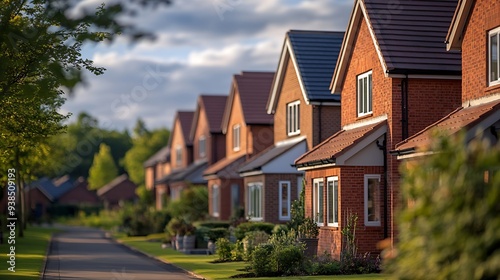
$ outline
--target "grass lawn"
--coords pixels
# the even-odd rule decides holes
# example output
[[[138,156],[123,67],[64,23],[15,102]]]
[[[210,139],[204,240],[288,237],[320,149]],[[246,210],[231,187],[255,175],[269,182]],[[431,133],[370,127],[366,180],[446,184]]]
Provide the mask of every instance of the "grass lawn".
[[[4,244],[0,244],[0,279],[19,280],[36,279],[40,279],[40,271],[49,241],[52,233],[57,232],[59,230],[49,228],[33,227],[28,227],[23,238],[16,237],[15,251],[16,257],[15,273],[8,270],[10,265],[7,263],[9,251],[11,245],[7,244],[7,233],[4,227]]]
[[[126,237],[122,235],[114,235],[117,240],[137,249],[160,258],[165,261],[176,265],[182,268],[202,276],[208,279],[228,279],[232,275],[244,273],[244,271],[239,271],[247,265],[243,262],[218,263],[216,264],[210,262],[216,259],[216,256],[211,255],[186,255],[169,248],[165,249],[161,249],[161,242],[150,241],[155,237]],[[382,275],[374,274],[368,275],[336,276],[318,276],[296,277],[286,277],[286,279],[294,279],[296,280],[307,279],[342,279],[363,280],[367,279],[372,280],[384,280],[387,278]],[[285,279],[282,277],[280,278],[239,278],[249,280],[253,279],[264,280],[268,280]]]

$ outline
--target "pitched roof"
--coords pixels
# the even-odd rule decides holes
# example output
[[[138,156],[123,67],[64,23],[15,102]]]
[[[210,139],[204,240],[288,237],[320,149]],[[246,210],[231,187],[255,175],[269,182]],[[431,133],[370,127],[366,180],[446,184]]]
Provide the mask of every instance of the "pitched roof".
[[[155,182],[158,183],[169,183],[185,181],[195,184],[205,184],[206,180],[203,177],[203,171],[209,166],[206,160],[195,162],[184,168],[176,170],[160,179]]]
[[[190,133],[193,122],[193,117],[194,119],[195,112],[191,111],[178,111],[177,114],[177,118],[179,119],[180,125],[182,129],[182,134],[187,145],[191,144]]]
[[[447,50],[461,50],[461,45],[463,38],[464,34],[464,30],[467,24],[471,9],[475,1],[471,0],[459,0],[453,17],[446,38],[446,42]]]
[[[190,138],[192,142],[196,131],[196,129],[198,124],[199,114],[202,106],[204,108],[208,122],[209,129],[210,133],[222,133],[221,126],[222,120],[226,104],[227,96],[225,95],[200,95],[198,99],[198,104],[195,113],[192,126],[190,132]]]
[[[77,186],[71,178],[67,175],[51,180],[49,178],[45,177],[31,183],[30,184],[28,189],[34,188],[38,188],[50,201],[55,201],[70,190]]]
[[[239,93],[245,123],[249,125],[252,124],[271,125],[273,122],[273,116],[266,113],[266,106],[274,76],[274,72],[252,72],[244,71],[240,74],[234,75],[230,93],[226,105],[222,122],[222,129],[223,133],[226,133],[233,104],[236,91]]]
[[[326,164],[332,164],[336,163],[336,159],[345,153],[351,148],[365,138],[386,125],[386,120],[382,120],[377,122],[361,126],[348,129],[344,129],[339,131],[321,143],[316,146],[311,150],[300,157],[295,162],[295,166],[298,168],[303,167],[316,166]]]
[[[397,144],[395,150],[390,152],[394,154],[407,154],[423,150],[429,148],[434,130],[438,130],[447,135],[452,135],[461,130],[469,130],[482,121],[493,114],[499,114],[500,104],[500,98],[494,101],[468,107],[462,107],[455,110],[451,113],[413,136]]]
[[[331,88],[334,93],[340,92],[351,57],[360,24],[363,18],[367,23],[384,72],[388,75],[397,74],[451,75],[456,76],[461,75],[461,52],[448,52],[444,43],[458,0],[440,0],[398,1],[396,5],[389,3],[385,0],[356,0],[337,65],[332,79]]]
[[[154,154],[148,159],[144,162],[143,166],[146,167],[151,167],[157,164],[158,163],[168,162],[170,158],[170,146],[166,146],[164,147]]]
[[[238,172],[239,167],[244,163],[246,159],[246,155],[242,155],[244,156],[229,158],[224,158],[221,160],[210,166],[204,171],[203,176],[205,177],[214,176],[225,178],[240,178]]]
[[[114,179],[110,182],[97,190],[97,194],[98,196],[102,196],[102,195],[116,187],[121,186],[119,185],[125,182],[128,181],[133,184],[134,183],[130,181],[127,174],[122,174]]]
[[[269,98],[267,106],[267,110],[268,114],[272,114],[277,106],[279,92],[283,82],[286,70],[286,64],[290,57],[294,65],[301,89],[307,104],[311,102],[340,102],[340,95],[332,95],[329,90],[329,85],[340,50],[345,32],[311,31],[289,30],[286,35],[278,67]]]
[[[239,172],[240,173],[255,171],[259,170],[265,165],[281,155],[285,153],[306,140],[305,138],[300,138],[296,138],[297,141],[291,141],[285,142],[281,144],[275,144],[269,147],[253,157],[246,162],[240,167]]]

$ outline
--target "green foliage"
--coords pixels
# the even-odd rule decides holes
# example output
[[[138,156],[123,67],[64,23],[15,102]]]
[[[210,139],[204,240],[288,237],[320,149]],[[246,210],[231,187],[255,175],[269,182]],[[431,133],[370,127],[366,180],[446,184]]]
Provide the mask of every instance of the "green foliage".
[[[254,231],[262,231],[267,233],[268,235],[272,234],[272,232],[274,228],[274,224],[265,222],[244,222],[246,223],[242,223],[237,226],[234,233],[236,238],[239,240],[241,240],[245,237],[246,233]]]
[[[229,222],[219,221],[201,221],[193,223],[196,227],[217,228],[223,228],[228,229],[230,226]]]
[[[297,232],[299,227],[304,221],[305,219],[305,179],[303,179],[302,185],[302,190],[300,194],[299,199],[293,201],[291,207],[291,218],[287,225],[289,229],[295,229]]]
[[[129,236],[144,236],[150,234],[156,233],[160,233],[164,232],[166,225],[170,222],[171,218],[170,214],[165,211],[157,211],[153,208],[138,204],[133,205],[127,204],[120,212],[121,220],[120,218],[122,230]]]
[[[93,163],[89,171],[89,176],[88,180],[90,189],[98,189],[110,182],[118,176],[118,171],[113,159],[111,155],[110,149],[106,144],[101,144],[99,150],[98,154],[95,155]]]
[[[178,234],[180,235],[184,235],[185,231],[185,226],[186,224],[184,220],[176,217],[173,217],[167,224],[165,229],[167,234],[171,235],[169,236],[174,236]]]
[[[273,235],[277,235],[285,233],[286,234],[289,230],[287,226],[282,224],[277,224],[273,229],[272,233]]]
[[[221,238],[228,238],[229,236],[229,230],[226,228],[209,228],[207,232],[207,236],[208,240],[215,241]]]
[[[259,277],[262,276],[266,276],[273,275],[273,271],[272,266],[270,259],[273,251],[273,245],[269,244],[260,244],[253,250],[250,261],[250,267],[251,271],[255,273],[255,275]]]
[[[341,231],[343,239],[343,247],[342,251],[341,258],[347,258],[356,257],[357,253],[356,236],[356,227],[358,218],[357,214],[351,212],[348,214],[346,213],[345,221],[345,225],[343,226]]]
[[[134,130],[134,135],[132,140],[133,146],[125,155],[123,162],[125,168],[130,178],[134,183],[139,184],[144,183],[145,177],[143,163],[154,154],[167,145],[170,132],[164,128],[151,131],[147,129],[143,121],[139,119]]]
[[[149,190],[144,186],[146,185],[142,184],[136,188],[136,193],[139,198],[140,203],[146,205],[152,205],[154,201],[154,197],[153,190]]]
[[[167,210],[171,213],[172,217],[177,217],[183,219],[188,222],[191,222],[204,219],[208,214],[208,191],[206,186],[190,186],[182,191],[181,194],[180,199],[175,201],[171,201],[167,206]]]
[[[267,243],[269,239],[269,235],[265,232],[261,231],[251,231],[246,233],[245,237],[242,241],[244,246],[244,259],[246,260],[250,259],[252,252],[256,246],[260,245],[261,244]]]
[[[396,253],[397,257],[388,263],[387,268],[396,279],[497,279],[500,274],[500,194],[500,145],[492,146],[487,142],[475,140],[466,145],[463,135],[459,137],[440,137],[435,139],[431,150],[439,152],[414,162],[409,162],[407,168],[403,170],[403,180],[402,188],[404,199],[409,202],[407,207],[402,210],[399,220],[400,235]]]
[[[232,257],[231,253],[233,245],[231,243],[227,238],[220,238],[215,242],[216,248],[216,253],[218,256],[218,260],[221,261],[230,261]]]
[[[234,261],[241,261],[245,259],[245,254],[243,241],[237,240],[235,244],[233,245],[231,253],[231,260]]]
[[[305,258],[304,254],[304,250],[305,250],[303,246],[298,246],[295,244],[285,245],[274,246],[271,258],[271,262],[273,265],[273,269],[276,274],[281,275],[297,275],[303,273],[303,266]]]
[[[313,219],[308,217],[309,218],[304,218],[303,222],[298,227],[298,236],[301,238],[317,238],[319,234],[319,228],[316,223]]]

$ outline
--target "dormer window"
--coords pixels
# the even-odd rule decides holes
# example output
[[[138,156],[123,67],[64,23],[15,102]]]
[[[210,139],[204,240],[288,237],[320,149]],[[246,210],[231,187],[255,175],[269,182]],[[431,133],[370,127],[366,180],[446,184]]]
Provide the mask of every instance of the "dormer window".
[[[290,136],[296,135],[300,134],[300,101],[296,101],[287,104],[287,135]]]
[[[371,114],[372,112],[372,71],[362,74],[357,77],[357,116],[360,117]]]
[[[488,45],[489,61],[488,63],[489,67],[489,86],[500,84],[500,65],[499,61],[500,53],[500,27],[498,27],[489,32],[489,41]]]
[[[200,158],[204,158],[206,154],[206,139],[204,135],[201,135],[199,139],[199,146],[198,148],[199,152],[199,156]]]
[[[240,125],[238,124],[233,126],[233,151],[239,151],[240,149]]]

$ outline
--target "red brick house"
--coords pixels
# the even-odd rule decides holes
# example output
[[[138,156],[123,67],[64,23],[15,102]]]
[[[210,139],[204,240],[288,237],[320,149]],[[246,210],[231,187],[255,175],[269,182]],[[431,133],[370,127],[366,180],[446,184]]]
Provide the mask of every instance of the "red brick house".
[[[398,143],[449,113],[460,103],[461,81],[461,65],[459,52],[447,52],[443,44],[458,1],[400,1],[395,4],[380,0],[356,0],[332,80],[331,91],[342,96],[342,129],[296,160],[295,164],[299,171],[306,171],[306,214],[315,219],[320,227],[318,252],[326,251],[339,258],[342,246],[341,232],[348,212],[358,215],[356,234],[359,252],[379,252],[376,245],[380,241],[389,237],[393,243],[397,232],[393,217],[399,204],[399,161],[387,153]]]
[[[293,30],[287,33],[284,42],[278,67],[272,84],[266,109],[268,114],[272,115],[274,119],[273,137],[274,141],[273,145],[258,154],[246,162],[239,170],[240,174],[244,179],[245,193],[245,211],[252,220],[260,220],[276,223],[283,223],[290,220],[291,212],[291,202],[296,199],[301,191],[302,185],[303,172],[295,169],[292,165],[295,159],[340,129],[340,95],[330,95],[328,87],[341,44],[344,32],[299,31]]]
[[[225,105],[228,96],[218,95],[200,95],[197,102],[197,107],[193,117],[189,132],[189,143],[192,143],[192,163],[185,165],[182,162],[178,152],[183,150],[181,144],[175,144],[178,151],[171,151],[172,157],[175,153],[176,161],[179,160],[180,168],[172,169],[171,173],[157,182],[168,184],[171,199],[178,198],[182,189],[186,188],[190,185],[206,185],[207,181],[203,177],[203,172],[209,165],[214,163],[225,157],[225,137],[222,133],[221,124]]]
[[[396,155],[398,159],[415,159],[428,153],[431,131],[437,129],[448,135],[452,135],[462,130],[466,130],[466,142],[478,137],[486,139],[493,145],[498,144],[500,131],[500,65],[499,59],[500,55],[500,2],[492,0],[479,0],[475,1],[466,0],[460,1],[451,24],[446,41],[448,50],[460,50],[462,55],[462,105],[446,116],[404,141],[398,144],[392,153]]]
[[[156,181],[171,173],[170,156],[171,147],[167,145],[161,149],[144,162],[145,184],[146,189],[152,192],[156,197]]]
[[[258,153],[273,144],[272,116],[267,114],[265,109],[274,73],[264,72],[244,72],[234,75],[229,96],[226,103],[222,123],[222,131],[226,138],[226,157],[211,165],[204,171],[204,178],[208,181],[209,195],[209,212],[211,217],[222,220],[228,220],[237,208],[244,206],[243,180],[237,172],[240,166],[251,156]]]
[[[58,204],[73,205],[82,205],[80,204],[89,205],[95,205],[100,204],[99,199],[95,191],[88,188],[88,183],[82,176],[73,183],[73,187],[61,195],[58,200]]]
[[[97,190],[97,194],[99,198],[104,204],[106,208],[115,208],[121,206],[120,204],[126,202],[132,202],[137,200],[136,189],[137,185],[130,180],[126,174],[122,174],[107,184]]]
[[[178,193],[175,189],[173,193],[168,187],[169,176],[173,173],[178,173],[179,171],[184,169],[192,163],[193,159],[192,146],[192,142],[190,139],[190,133],[194,115],[194,111],[178,111],[174,119],[174,122],[167,147],[170,147],[170,171],[160,178],[155,181],[155,187],[156,209],[162,209],[165,205],[167,198],[175,199],[179,198],[180,193]]]

